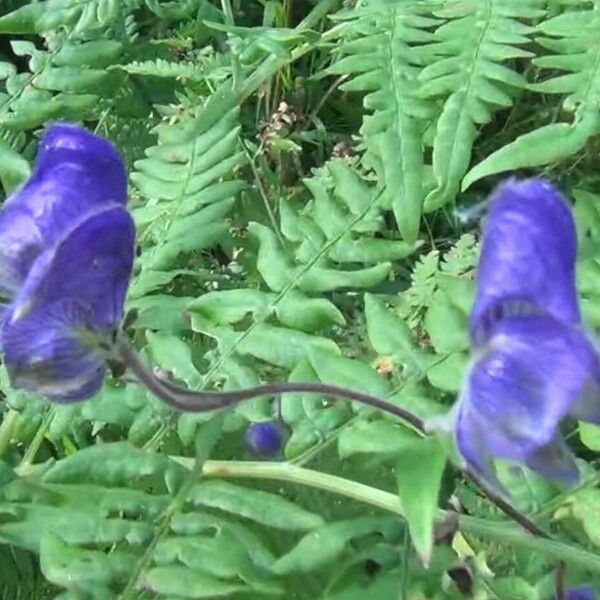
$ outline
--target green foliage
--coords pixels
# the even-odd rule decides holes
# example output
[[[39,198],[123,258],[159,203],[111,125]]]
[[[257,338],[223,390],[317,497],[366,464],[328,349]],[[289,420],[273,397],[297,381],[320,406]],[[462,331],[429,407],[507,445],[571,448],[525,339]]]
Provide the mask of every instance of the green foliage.
[[[324,381],[383,397],[424,419],[445,417],[459,393],[469,360],[468,316],[474,299],[480,223],[463,217],[496,183],[485,176],[539,165],[574,198],[580,248],[578,278],[586,326],[600,329],[600,216],[595,157],[597,153],[600,13],[597,2],[522,0],[294,0],[184,0],[16,0],[0,5],[0,181],[6,197],[30,175],[42,126],[57,120],[78,121],[115,141],[130,172],[130,206],[138,228],[138,255],[128,297],[126,329],[145,360],[163,376],[191,389],[235,389],[272,381]],[[360,405],[325,396],[298,393],[256,398],[224,414],[223,422],[205,414],[176,414],[117,368],[95,399],[77,405],[54,405],[10,388],[5,370],[0,371],[0,598],[278,598],[353,600],[357,598],[455,600],[465,597],[450,575],[465,567],[475,598],[552,598],[556,547],[498,523],[502,517],[455,471],[451,443],[421,436],[406,425]],[[580,442],[570,435],[588,482],[574,494],[520,471],[498,469],[517,506],[553,529],[572,584],[600,581],[594,556],[584,555],[590,572],[571,565],[599,543],[597,476],[590,457],[600,446],[597,428],[580,426]],[[286,435],[282,454],[260,462],[245,447],[244,434],[249,424],[275,419]],[[455,532],[441,516],[451,496],[469,513]]]

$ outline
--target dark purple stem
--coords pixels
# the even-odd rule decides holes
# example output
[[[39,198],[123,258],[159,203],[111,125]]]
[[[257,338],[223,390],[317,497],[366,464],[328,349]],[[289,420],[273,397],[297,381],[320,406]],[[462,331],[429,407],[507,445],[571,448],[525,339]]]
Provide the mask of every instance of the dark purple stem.
[[[284,393],[301,393],[324,394],[352,400],[377,409],[400,419],[411,426],[422,435],[427,435],[424,422],[420,417],[394,404],[368,394],[329,384],[312,382],[295,382],[267,384],[239,390],[206,392],[186,390],[159,378],[147,368],[134,348],[125,340],[121,338],[116,343],[116,351],[121,360],[125,363],[143,385],[156,396],[175,409],[184,412],[208,412],[232,407],[246,400],[265,395],[276,395]],[[488,486],[486,482],[467,467],[462,472],[479,488],[488,499],[510,518],[522,526],[525,530],[538,537],[549,538],[548,534]]]

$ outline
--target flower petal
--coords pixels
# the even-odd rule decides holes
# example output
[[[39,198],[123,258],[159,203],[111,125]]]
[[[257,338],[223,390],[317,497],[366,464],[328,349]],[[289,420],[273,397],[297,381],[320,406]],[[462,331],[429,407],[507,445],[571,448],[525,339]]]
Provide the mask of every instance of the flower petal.
[[[122,318],[124,300],[133,263],[135,229],[130,215],[118,204],[90,216],[72,231],[53,249],[44,251],[37,259],[16,299],[5,318],[1,335],[6,365],[13,385],[63,401],[82,399],[94,394],[101,384],[105,368],[100,343],[110,341]]]
[[[576,468],[567,448],[560,444],[558,427],[562,419],[577,406],[584,394],[596,393],[596,402],[600,397],[600,362],[591,343],[581,331],[548,315],[540,315],[506,317],[497,323],[488,344],[470,370],[460,402],[456,424],[456,439],[462,454],[473,469],[490,480],[490,461],[496,457],[524,464],[548,477],[572,484]]]
[[[568,589],[566,595],[566,600],[595,600],[596,596],[592,586],[585,585]]]
[[[470,329],[473,342],[476,346],[483,344],[490,337],[497,322],[510,315],[539,314],[543,308],[557,319],[574,324],[581,322],[575,286],[576,234],[573,218],[568,204],[558,191],[550,184],[542,180],[531,179],[523,181],[510,180],[499,188],[493,197],[490,212],[485,230],[482,251],[477,275],[478,293],[470,321]]]
[[[127,198],[127,187],[125,167],[116,149],[110,142],[83,129],[69,125],[56,125],[49,128],[42,140],[35,171],[25,185],[8,199],[0,212],[0,292],[10,295],[16,291],[39,254],[45,249],[53,245],[90,212],[116,203],[124,205]]]

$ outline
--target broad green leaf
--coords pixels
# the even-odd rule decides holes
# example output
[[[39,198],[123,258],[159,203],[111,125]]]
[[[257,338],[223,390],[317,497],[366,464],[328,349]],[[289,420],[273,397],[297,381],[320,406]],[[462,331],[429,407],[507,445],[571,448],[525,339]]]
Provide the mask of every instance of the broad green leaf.
[[[191,302],[188,307],[190,311],[199,313],[216,325],[233,323],[242,320],[248,312],[256,317],[261,315],[269,306],[273,296],[255,289],[237,289],[217,292],[210,292]]]
[[[259,250],[257,262],[258,270],[271,290],[279,292],[289,285],[294,283],[301,290],[308,293],[316,293],[329,291],[341,288],[369,288],[385,280],[391,269],[391,265],[385,262],[369,268],[350,270],[339,270],[321,267],[315,265],[307,269],[301,266],[294,266],[282,249],[274,233],[268,228],[257,223],[250,223],[249,230],[259,241]]]
[[[556,518],[572,517],[578,521],[592,543],[596,546],[600,546],[600,490],[596,488],[587,488],[575,492],[561,508],[555,514]]]
[[[158,594],[163,594],[167,597],[190,598],[190,599],[227,597],[239,592],[250,591],[246,585],[238,582],[221,580],[206,573],[183,566],[173,565],[172,566],[151,568],[144,576],[141,584],[142,588]]]
[[[234,537],[245,550],[254,563],[267,571],[275,560],[272,553],[265,545],[258,535],[245,525],[239,522],[234,522],[222,517],[207,513],[195,512],[187,512],[174,515],[171,524],[171,528],[175,533],[187,536],[219,532],[224,532]]]
[[[342,555],[346,549],[349,542],[353,539],[377,532],[381,532],[386,536],[396,536],[399,532],[399,523],[393,519],[377,517],[365,518],[327,524],[304,536],[292,550],[278,559],[272,567],[272,571],[280,575],[292,573],[307,573],[319,568],[326,566]]]
[[[382,301],[372,294],[365,294],[365,313],[369,340],[374,349],[381,355],[388,356],[397,356],[402,360],[406,360],[413,355],[414,349],[410,330],[407,324],[384,305]]]
[[[285,456],[290,460],[326,438],[328,434],[339,427],[350,418],[352,414],[350,408],[346,403],[326,402],[326,398],[317,394],[299,393],[285,393],[281,399],[280,407],[282,420],[291,427],[292,431],[285,448]],[[299,362],[290,374],[288,381],[292,382],[307,381],[320,381],[309,361],[305,359]]]
[[[461,388],[467,369],[469,362],[469,357],[466,353],[460,352],[455,352],[440,361],[435,363],[427,369],[427,378],[431,384],[440,389],[447,392],[458,392]]]
[[[250,488],[238,486],[222,481],[204,481],[193,488],[190,493],[189,500],[195,504],[213,507],[231,513],[239,515],[252,520],[278,529],[289,530],[310,530],[321,525],[323,521],[321,517],[297,506],[291,502],[272,494]]]
[[[587,422],[579,421],[579,434],[581,441],[586,447],[595,452],[600,452],[600,427]]]
[[[349,586],[345,589],[334,593],[327,593],[321,600],[363,600],[366,598],[371,598],[381,600],[397,600],[398,590],[402,581],[399,575],[392,573],[378,577],[367,585],[356,583]]]
[[[368,365],[361,361],[351,359],[318,349],[314,347],[309,354],[309,359],[313,368],[321,381],[334,384],[355,390],[364,391],[380,398],[386,398],[392,390],[389,382]]]
[[[208,326],[204,320],[192,315],[192,329],[206,334],[216,339],[223,354],[231,348],[235,348],[236,353],[243,355],[250,355],[272,364],[291,369],[302,359],[307,357],[312,349],[321,349],[326,352],[339,353],[337,346],[332,340],[291,329],[273,326],[265,323],[260,323],[252,327],[247,333],[241,334],[229,328]]]
[[[69,544],[114,544],[126,541],[133,544],[147,543],[152,537],[154,530],[152,525],[143,521],[132,521],[125,519],[104,517],[97,508],[90,507],[79,508],[76,503],[59,506],[52,506],[41,503],[38,499],[37,503],[18,502],[0,503],[0,514],[13,517],[0,525],[0,540],[38,553],[45,534],[57,534]]]
[[[429,564],[433,546],[433,537],[435,520],[438,514],[438,496],[447,455],[446,448],[440,440],[432,436],[418,440],[408,446],[399,455],[396,462],[396,475],[400,500],[407,520],[412,541],[421,559],[425,565]]]
[[[116,442],[108,444],[101,444],[81,449],[75,454],[56,462],[43,476],[43,480],[52,483],[77,483],[83,481],[111,486],[125,485],[133,479],[151,475],[164,475],[165,481],[175,482],[180,481],[185,474],[185,469],[161,454],[135,448],[127,442]]]
[[[189,317],[187,313],[187,308],[191,298],[185,297],[179,297],[163,294],[152,294],[152,295],[130,300],[127,305],[128,310],[136,310],[136,318],[132,325],[135,329],[159,331],[163,333],[180,334],[189,329]]]
[[[41,569],[47,579],[54,584],[70,588],[107,585],[116,583],[128,575],[135,568],[136,558],[134,554],[122,550],[110,553],[82,548],[76,548],[62,542],[58,536],[50,534],[43,538],[40,549]]]
[[[26,159],[24,158],[9,145],[5,141],[0,139],[0,180],[7,196],[11,193],[29,177],[31,170],[30,166]]]
[[[228,324],[240,321],[249,313],[258,320],[274,312],[281,325],[305,331],[311,331],[334,324],[344,325],[345,320],[342,314],[331,302],[324,298],[309,298],[297,292],[291,291],[276,303],[277,295],[250,289],[237,289],[218,292],[210,292],[190,303],[188,307],[191,312],[197,312],[207,319],[216,324]]]
[[[424,321],[425,329],[437,354],[443,354],[462,351],[469,348],[469,341],[466,315],[455,306],[448,295],[439,290],[435,294],[426,313]]]
[[[146,336],[149,345],[149,349],[154,359],[162,369],[172,373],[176,378],[185,382],[191,390],[199,387],[202,383],[202,378],[192,361],[191,351],[189,346],[178,337],[172,335],[168,335],[147,331]]]
[[[518,137],[512,142],[493,153],[471,169],[465,176],[462,183],[462,189],[465,190],[481,178],[497,173],[512,170],[543,165],[560,160],[581,150],[591,136],[596,134],[599,128],[600,116],[590,115],[590,117],[574,124],[560,123],[546,125]]]
[[[355,423],[341,433],[338,439],[338,451],[342,460],[355,454],[375,454],[396,455],[403,452],[406,447],[414,443],[419,437],[410,430],[396,423],[385,420],[365,421],[361,420]]]

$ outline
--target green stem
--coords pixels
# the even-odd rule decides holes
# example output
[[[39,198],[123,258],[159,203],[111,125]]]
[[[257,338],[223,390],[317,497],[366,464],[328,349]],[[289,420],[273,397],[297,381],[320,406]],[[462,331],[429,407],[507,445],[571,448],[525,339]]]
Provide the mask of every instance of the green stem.
[[[230,49],[232,73],[232,85],[233,89],[237,88],[240,78],[240,65],[238,57],[234,52],[230,44]],[[221,5],[224,16],[224,20],[225,24],[231,27],[235,26],[234,16],[230,0],[221,0]]]
[[[370,505],[403,517],[404,515],[401,504],[397,495],[333,475],[327,474],[282,462],[214,461],[204,462],[203,475],[209,477],[265,479],[293,483],[341,495]],[[600,573],[600,556],[569,544],[533,535],[515,525],[481,519],[465,515],[458,515],[458,526],[462,532],[496,541],[503,544],[516,546],[538,552],[548,557]],[[194,468],[194,459],[183,457],[170,457],[188,469]],[[439,510],[439,520],[445,520],[451,513]]]
[[[272,77],[281,69],[292,62],[294,62],[310,51],[315,45],[306,43],[299,46],[292,51],[290,58],[279,58],[272,56],[264,60],[258,67],[242,84],[236,91],[234,101],[238,105],[251,95],[266,81]],[[333,10],[337,8],[341,5],[341,0],[321,0],[307,16],[304,20],[299,23],[295,30],[299,30],[309,29],[313,27],[322,19]]]
[[[20,413],[10,408],[9,410],[4,416],[0,425],[0,457],[2,456],[9,445],[12,439],[19,417]]]
[[[18,470],[26,469],[33,464],[38,451],[45,438],[48,429],[53,416],[53,409],[51,408],[46,413],[40,426],[36,432],[23,457],[18,468]]]

